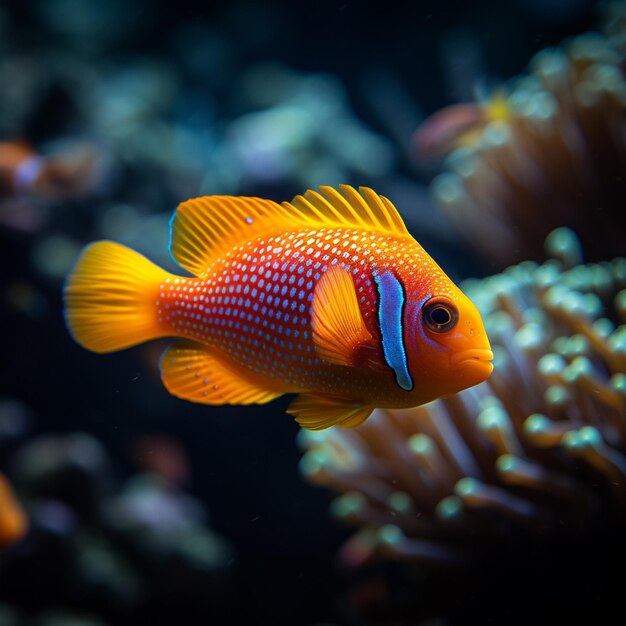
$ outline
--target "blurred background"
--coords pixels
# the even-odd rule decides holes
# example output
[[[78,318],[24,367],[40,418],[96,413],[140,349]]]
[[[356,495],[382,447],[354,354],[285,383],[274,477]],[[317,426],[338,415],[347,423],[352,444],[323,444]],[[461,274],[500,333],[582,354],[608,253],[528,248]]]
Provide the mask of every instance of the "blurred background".
[[[361,606],[383,606],[387,587],[418,597],[421,572],[407,579],[388,572],[354,589],[354,572],[337,555],[353,531],[329,513],[332,493],[311,483],[299,468],[298,426],[285,414],[288,397],[260,407],[201,407],[172,398],[160,384],[157,362],[165,341],[114,354],[96,357],[70,339],[62,318],[61,292],[65,275],[83,245],[101,237],[126,243],[172,271],[175,267],[167,252],[168,220],[179,201],[205,194],[244,194],[286,200],[311,187],[344,183],[369,186],[394,201],[414,235],[454,280],[485,277],[529,257],[542,262],[542,245],[511,243],[511,258],[464,232],[444,206],[449,188],[431,182],[456,163],[445,158],[460,135],[485,123],[477,103],[491,101],[499,86],[528,71],[534,53],[602,25],[602,7],[589,0],[510,0],[362,3],[324,0],[307,4],[279,1],[164,2],[109,0],[3,1],[0,5],[0,224],[2,347],[0,385],[0,507],[5,506],[5,531],[0,513],[0,624],[96,624],[249,623],[290,625],[415,624],[428,618],[447,619],[431,612],[364,617]],[[430,126],[422,123],[445,106],[474,104]],[[569,224],[546,219],[546,228],[531,227],[541,243],[552,227]],[[590,253],[598,260],[620,254],[623,236],[613,249]],[[455,590],[442,585],[435,596],[442,601]],[[419,127],[435,135],[433,147],[418,131]],[[476,592],[471,607],[490,604]],[[611,204],[602,206],[611,232]],[[476,213],[474,230],[484,223]],[[566,598],[578,587],[572,580]]]

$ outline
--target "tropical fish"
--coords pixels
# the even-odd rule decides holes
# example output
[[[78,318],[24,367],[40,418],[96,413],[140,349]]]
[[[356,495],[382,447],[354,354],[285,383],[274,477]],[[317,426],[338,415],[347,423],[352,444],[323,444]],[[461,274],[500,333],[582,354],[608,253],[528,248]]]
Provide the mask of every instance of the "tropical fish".
[[[95,182],[95,172],[97,168],[98,154],[92,146],[79,144],[67,145],[55,153],[44,156],[35,151],[29,144],[19,140],[0,142],[0,198],[20,194],[51,200],[60,200],[79,196],[89,189]]]
[[[351,428],[363,422],[375,407],[412,407],[483,382],[492,371],[492,354],[479,312],[409,233],[392,203],[369,188],[338,187],[323,187],[282,203],[251,197],[209,196],[189,200],[179,205],[171,221],[171,256],[194,277],[176,276],[160,268],[135,251],[109,241],[96,242],[84,249],[67,281],[64,295],[68,328],[79,344],[95,352],[112,352],[163,336],[178,338],[164,352],[160,364],[162,381],[171,395],[207,405],[265,403],[285,393],[298,393],[288,410],[305,429],[322,429],[335,424]]]

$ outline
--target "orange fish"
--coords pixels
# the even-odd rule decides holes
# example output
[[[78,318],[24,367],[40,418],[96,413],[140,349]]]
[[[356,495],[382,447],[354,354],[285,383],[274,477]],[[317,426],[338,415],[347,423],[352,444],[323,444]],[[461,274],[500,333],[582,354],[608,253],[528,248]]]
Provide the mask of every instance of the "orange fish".
[[[288,410],[305,429],[322,429],[335,424],[350,428],[363,422],[375,407],[412,407],[483,382],[492,371],[490,346],[478,311],[409,233],[392,203],[368,188],[342,185],[338,190],[326,186],[283,203],[251,197],[210,196],[188,200],[179,206],[171,222],[171,255],[192,277],[174,276],[123,245],[106,241],[93,243],[83,251],[68,279],[65,290],[66,321],[71,334],[83,346],[95,352],[111,352],[161,337],[178,337],[163,354],[160,365],[163,384],[174,396],[209,405],[265,403],[285,393],[299,393]]]
[[[44,156],[39,154],[24,141],[0,141],[0,197],[22,194],[53,200],[60,200],[77,196],[87,191],[94,181],[94,174],[97,163],[97,153],[93,147],[85,145],[76,145],[67,147],[62,151],[55,154]]]
[[[29,525],[26,515],[17,500],[9,482],[1,473],[0,475],[0,549],[5,548],[17,542],[26,534]]]

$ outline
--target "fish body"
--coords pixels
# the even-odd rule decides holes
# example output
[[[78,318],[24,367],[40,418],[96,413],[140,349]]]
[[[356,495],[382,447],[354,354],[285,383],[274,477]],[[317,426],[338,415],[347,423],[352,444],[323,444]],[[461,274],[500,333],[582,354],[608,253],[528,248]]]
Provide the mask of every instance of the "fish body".
[[[99,242],[86,249],[69,278],[65,293],[67,322],[72,333],[81,344],[99,353],[119,349],[156,337],[177,337],[161,358],[161,375],[166,388],[174,395],[205,404],[245,404],[266,402],[285,393],[299,393],[288,411],[306,428],[317,429],[332,425],[357,426],[377,407],[406,407],[418,405],[478,383],[491,373],[489,344],[478,311],[408,232],[391,202],[369,190],[341,186],[339,191],[325,187],[280,205],[269,200],[214,196],[187,201],[179,207],[172,221],[172,255],[193,277],[172,276],[135,252],[111,242]]]

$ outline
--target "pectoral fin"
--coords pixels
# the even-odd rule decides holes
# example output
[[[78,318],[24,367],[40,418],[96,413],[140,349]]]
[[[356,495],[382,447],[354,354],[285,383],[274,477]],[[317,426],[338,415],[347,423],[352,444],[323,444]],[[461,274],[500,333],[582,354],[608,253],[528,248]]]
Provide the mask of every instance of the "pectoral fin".
[[[190,341],[181,340],[174,343],[163,354],[160,364],[162,381],[167,390],[174,396],[197,403],[212,405],[235,404],[263,404],[280,395],[246,379],[215,357],[208,348]]]
[[[308,394],[304,393],[297,396],[286,411],[295,417],[296,421],[304,428],[311,430],[321,430],[334,425],[351,428],[360,425],[370,415],[374,408],[358,403],[352,403],[348,400],[319,394]]]
[[[313,338],[318,356],[331,364],[342,365],[353,365],[354,355],[359,346],[370,341],[372,337],[366,326],[361,314],[352,277],[348,271],[338,266],[333,266],[322,275],[316,286],[312,306],[312,320]]]

